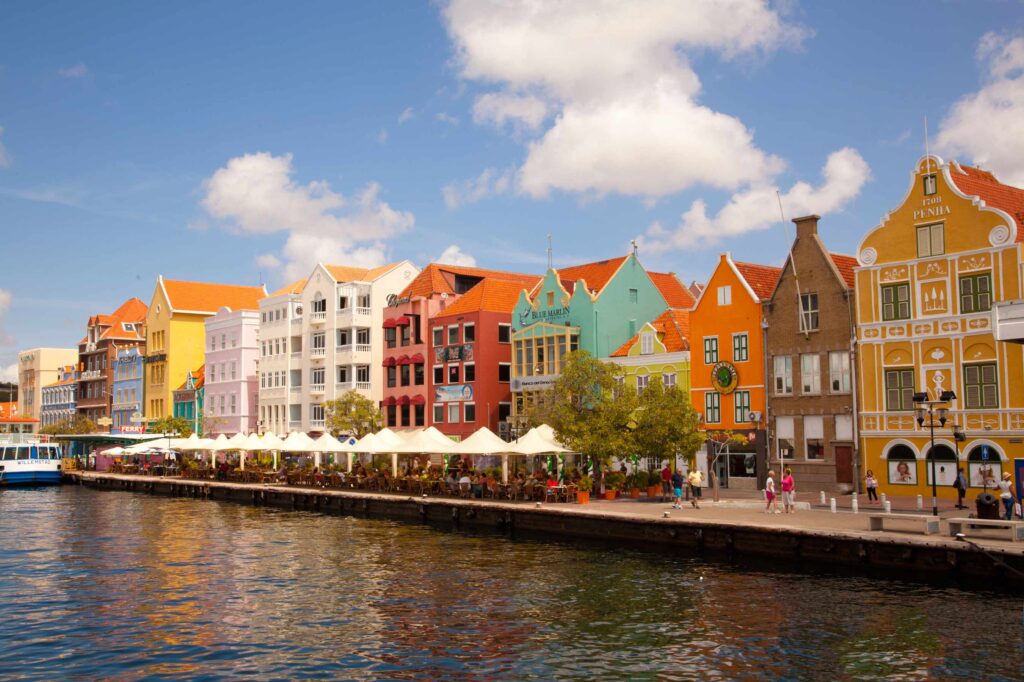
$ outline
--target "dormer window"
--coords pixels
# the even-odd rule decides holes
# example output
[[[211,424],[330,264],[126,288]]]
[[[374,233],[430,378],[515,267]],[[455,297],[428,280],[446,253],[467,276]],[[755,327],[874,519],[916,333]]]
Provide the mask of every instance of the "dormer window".
[[[654,332],[649,331],[641,332],[641,355],[649,355],[654,353]]]
[[[923,191],[925,196],[935,195],[937,191],[937,180],[935,174],[931,174],[923,176]]]

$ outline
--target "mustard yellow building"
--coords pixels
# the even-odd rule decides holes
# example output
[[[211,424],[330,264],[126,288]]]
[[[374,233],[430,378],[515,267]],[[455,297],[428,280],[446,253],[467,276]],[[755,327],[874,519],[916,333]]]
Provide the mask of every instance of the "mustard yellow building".
[[[1024,298],[1021,277],[1024,206],[1024,191],[1002,184],[989,172],[931,156],[921,159],[913,171],[907,196],[861,243],[856,267],[858,422],[865,469],[874,471],[881,491],[901,495],[931,494],[933,460],[940,497],[955,498],[955,471],[962,466],[970,488],[991,487],[1004,471],[1012,471],[1012,458],[1024,456],[1024,352],[1020,345],[995,341],[992,314],[994,303]],[[955,393],[946,425],[936,426],[933,450],[927,421],[920,427],[915,416],[914,393],[925,393],[934,401],[947,391]],[[954,423],[963,429],[967,439],[958,443],[952,435]]]
[[[173,391],[184,382],[190,369],[204,365],[206,348],[219,349],[228,341],[221,336],[206,340],[205,319],[213,315],[223,306],[236,310],[258,310],[258,300],[268,295],[263,286],[256,287],[171,280],[159,276],[147,316],[147,345],[145,361],[144,386],[145,401],[144,414],[147,421],[171,416],[173,408]]]

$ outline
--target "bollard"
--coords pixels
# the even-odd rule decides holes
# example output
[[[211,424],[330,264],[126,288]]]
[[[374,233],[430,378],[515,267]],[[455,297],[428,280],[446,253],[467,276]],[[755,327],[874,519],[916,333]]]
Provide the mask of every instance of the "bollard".
[[[830,510],[833,514],[837,512],[837,503],[836,498],[832,497],[830,500]]]
[[[917,507],[918,511],[923,510],[923,496],[919,494],[918,496],[917,494]]]
[[[883,508],[885,513],[891,513],[891,502],[887,500],[886,499],[883,503]]]
[[[820,491],[820,504],[825,506],[826,502],[826,494],[824,490]]]
[[[851,507],[852,513],[857,514],[859,511],[859,504],[855,494],[851,501]]]
[[[884,493],[880,493],[880,500],[883,504],[887,501],[887,497],[886,493],[882,492]]]

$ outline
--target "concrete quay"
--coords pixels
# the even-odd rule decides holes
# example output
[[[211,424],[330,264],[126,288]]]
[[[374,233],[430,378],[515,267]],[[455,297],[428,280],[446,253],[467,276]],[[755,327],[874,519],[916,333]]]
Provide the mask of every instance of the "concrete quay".
[[[68,472],[66,481],[96,489],[187,497],[325,513],[394,520],[539,537],[571,538],[626,545],[666,549],[688,555],[767,559],[781,567],[801,569],[826,565],[855,569],[887,578],[977,580],[1024,590],[1024,543],[1014,543],[986,530],[970,537],[978,548],[950,537],[944,522],[939,535],[926,535],[910,530],[868,531],[868,509],[858,514],[814,509],[788,514],[763,514],[759,506],[703,500],[700,508],[672,509],[669,502],[641,500],[598,500],[585,505],[410,496],[406,494],[198,480],[90,472]],[[944,509],[942,518],[966,516],[968,511]]]

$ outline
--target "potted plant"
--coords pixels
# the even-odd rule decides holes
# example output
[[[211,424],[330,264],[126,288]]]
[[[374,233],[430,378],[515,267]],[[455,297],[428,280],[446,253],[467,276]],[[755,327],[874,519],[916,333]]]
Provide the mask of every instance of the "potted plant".
[[[590,494],[593,488],[593,480],[588,474],[580,478],[577,485],[577,504],[589,504]]]
[[[653,470],[648,472],[647,491],[647,496],[652,499],[662,495],[661,476],[660,471]]]
[[[605,491],[604,495],[606,500],[612,500],[616,498],[617,494],[621,489],[625,482],[625,475],[619,472],[614,472],[606,475],[605,480]]]
[[[641,496],[641,490],[647,486],[647,475],[645,471],[636,470],[629,476],[628,485],[629,493],[631,498],[636,499]]]

